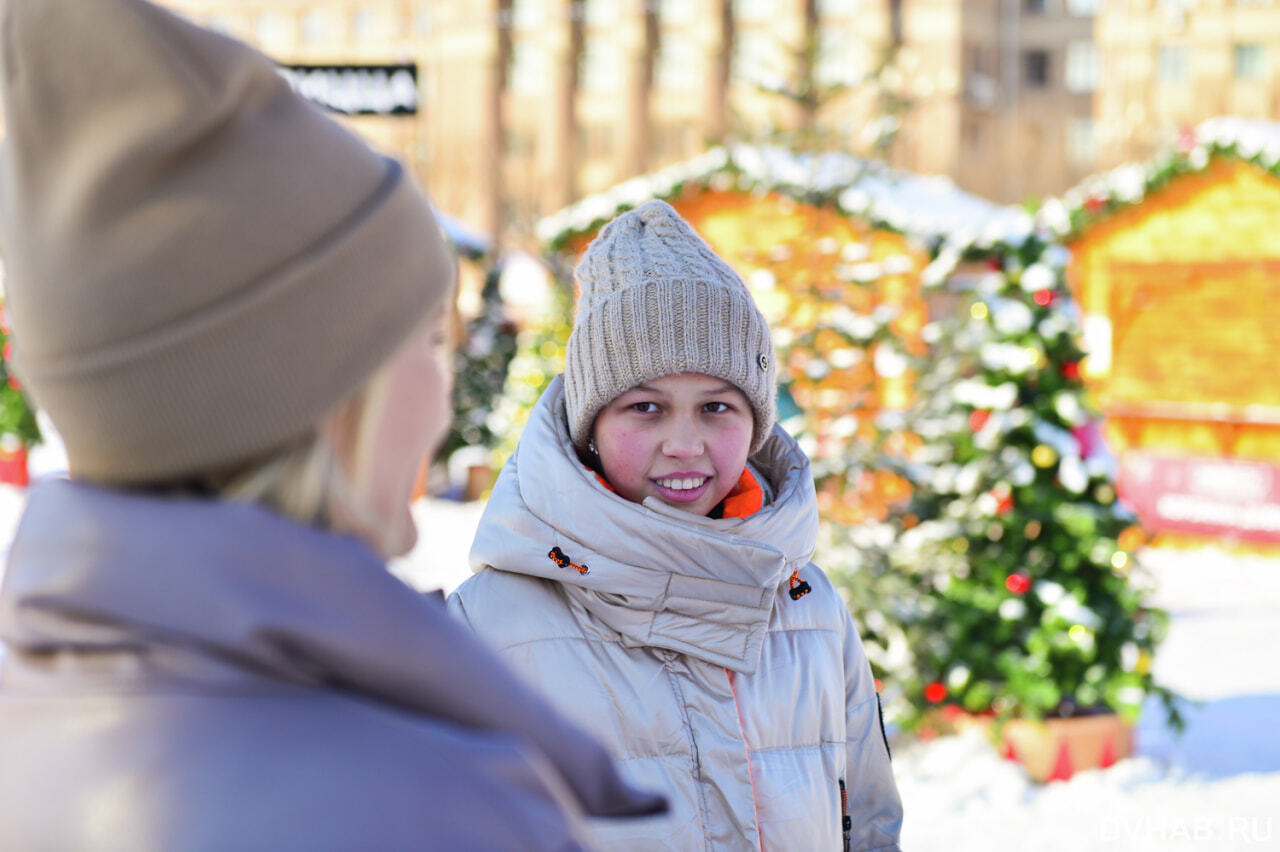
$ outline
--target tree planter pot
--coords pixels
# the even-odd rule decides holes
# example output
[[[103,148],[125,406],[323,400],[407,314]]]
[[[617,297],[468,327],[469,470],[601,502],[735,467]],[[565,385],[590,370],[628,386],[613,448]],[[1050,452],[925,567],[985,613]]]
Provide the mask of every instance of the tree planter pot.
[[[999,726],[993,725],[990,732],[1002,755],[1021,764],[1032,780],[1039,783],[1069,779],[1075,772],[1109,766],[1133,753],[1134,741],[1134,727],[1115,714],[1105,713],[1092,715],[1036,721],[1012,719]]]
[[[25,445],[19,444],[15,446],[0,446],[0,482],[25,488],[29,483],[28,450]]]
[[[1022,765],[1030,778],[1037,783],[1068,779],[1079,771],[1108,767],[1133,753],[1135,739],[1133,726],[1114,713],[1096,713],[1066,718],[1051,718],[1040,721],[1013,718],[1000,723],[991,715],[966,713],[952,707],[932,714],[920,733],[922,739],[980,729],[1004,758]]]

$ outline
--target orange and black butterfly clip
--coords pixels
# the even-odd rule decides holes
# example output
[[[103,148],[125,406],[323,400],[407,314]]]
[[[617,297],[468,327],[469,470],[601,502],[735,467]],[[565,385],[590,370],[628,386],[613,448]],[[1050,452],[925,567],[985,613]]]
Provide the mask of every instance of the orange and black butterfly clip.
[[[794,600],[798,600],[812,590],[810,584],[799,577],[799,571],[794,571],[790,578],[789,596]]]
[[[548,557],[560,567],[567,567],[572,568],[580,574],[585,575],[589,573],[589,568],[587,565],[574,562],[557,546],[551,549],[548,553]]]

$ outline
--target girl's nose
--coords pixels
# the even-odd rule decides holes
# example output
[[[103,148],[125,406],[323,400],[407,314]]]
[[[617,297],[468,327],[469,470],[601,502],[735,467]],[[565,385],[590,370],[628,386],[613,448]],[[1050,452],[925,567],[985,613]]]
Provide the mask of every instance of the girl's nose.
[[[671,432],[663,440],[662,449],[664,454],[673,458],[694,458],[703,454],[705,446],[703,438],[695,431],[686,429]]]

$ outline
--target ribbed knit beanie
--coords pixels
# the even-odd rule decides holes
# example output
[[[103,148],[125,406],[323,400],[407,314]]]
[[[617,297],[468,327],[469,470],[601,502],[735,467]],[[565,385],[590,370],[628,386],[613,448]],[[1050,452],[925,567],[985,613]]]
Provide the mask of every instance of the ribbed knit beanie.
[[[776,368],[769,328],[739,275],[665,202],[652,200],[619,216],[605,226],[585,252],[575,271],[579,294],[574,327],[567,346],[564,382],[571,437],[580,449],[588,443],[596,415],[609,402],[635,385],[669,374],[701,373],[725,380],[740,388],[752,406],[755,424],[750,452],[756,452],[771,433],[776,417]]]
[[[142,0],[0,0],[0,93],[7,132],[0,155],[0,241],[16,371],[38,405],[47,410],[65,444],[73,476],[119,483],[163,480],[245,461],[299,436],[363,384],[426,316],[442,309],[453,287],[454,263],[429,204],[403,170],[291,91],[270,60],[243,44],[206,30]]]

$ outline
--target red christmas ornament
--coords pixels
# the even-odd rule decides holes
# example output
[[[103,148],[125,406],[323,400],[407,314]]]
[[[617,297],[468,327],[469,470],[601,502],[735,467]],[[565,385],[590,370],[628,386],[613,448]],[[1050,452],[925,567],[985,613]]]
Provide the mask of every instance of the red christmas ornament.
[[[1079,361],[1069,361],[1063,363],[1060,368],[1060,372],[1062,376],[1070,380],[1078,380],[1081,374]]]
[[[1178,150],[1184,154],[1189,152],[1194,149],[1197,143],[1197,139],[1195,127],[1183,125],[1178,132],[1176,145]]]
[[[996,514],[1001,515],[1010,511],[1014,506],[1014,501],[1010,492],[997,489],[990,493],[996,498],[997,502],[995,508]]]
[[[1004,749],[1001,756],[1006,760],[1013,762],[1019,762],[1020,759],[1011,741],[1006,739],[1004,742]]]
[[[883,690],[883,681],[878,678],[874,678],[874,687],[876,692],[879,693]]]
[[[12,360],[12,355],[13,345],[11,340],[6,340],[0,353],[0,355],[6,363],[10,363]]]
[[[1003,263],[1001,257],[990,257],[986,262],[986,269],[993,271],[1000,271],[1003,267]]]
[[[1054,295],[1051,289],[1045,288],[1036,291],[1033,295],[1033,299],[1035,303],[1043,307],[1049,306],[1054,301]]]
[[[1095,195],[1086,200],[1084,206],[1087,212],[1091,214],[1096,214],[1105,207],[1106,201],[1104,197]]]
[[[969,420],[969,425],[974,432],[979,431],[987,422],[991,413],[987,410],[978,409],[970,413]]]
[[[1031,580],[1027,575],[1020,573],[1009,574],[1004,583],[1008,591],[1016,595],[1022,595],[1029,591],[1031,584]]]
[[[947,697],[947,688],[941,682],[934,682],[927,685],[924,690],[924,697],[931,703],[940,703]]]

